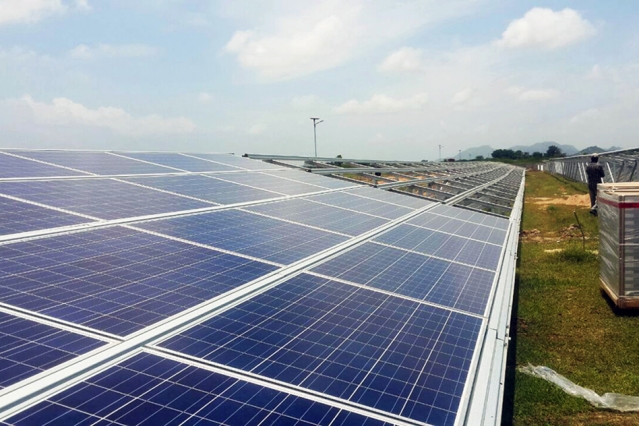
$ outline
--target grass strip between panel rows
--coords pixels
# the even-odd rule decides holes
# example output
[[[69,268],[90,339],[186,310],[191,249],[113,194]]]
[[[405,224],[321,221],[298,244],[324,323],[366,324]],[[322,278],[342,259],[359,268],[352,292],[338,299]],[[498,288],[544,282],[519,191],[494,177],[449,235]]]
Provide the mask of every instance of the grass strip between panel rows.
[[[527,176],[518,265],[518,291],[513,316],[516,320],[512,345],[516,353],[516,366],[531,364],[548,366],[576,383],[600,393],[613,392],[630,395],[639,395],[639,312],[620,312],[600,291],[599,282],[598,241],[599,231],[597,218],[589,215],[589,200],[586,185],[541,172],[528,172]],[[558,388],[542,380],[513,371],[515,365],[509,364],[509,372],[514,374],[514,385],[507,387],[503,420],[505,424],[528,425],[639,425],[639,413],[624,414],[596,409],[583,400],[568,395]],[[586,236],[585,252],[582,248],[582,237],[573,213],[577,213]]]

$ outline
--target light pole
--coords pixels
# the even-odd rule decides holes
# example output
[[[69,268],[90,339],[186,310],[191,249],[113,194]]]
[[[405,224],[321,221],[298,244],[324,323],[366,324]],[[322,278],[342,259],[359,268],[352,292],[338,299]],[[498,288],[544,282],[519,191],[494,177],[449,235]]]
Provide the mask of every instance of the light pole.
[[[439,145],[439,160],[441,163],[442,159],[441,152],[442,145]]]
[[[459,150],[459,161],[461,161],[461,150]]]
[[[315,153],[315,157],[317,157],[317,151],[316,132],[316,128],[317,124],[318,124],[324,121],[325,120],[321,120],[318,118],[311,117],[310,119],[313,120],[314,132],[314,139]]]

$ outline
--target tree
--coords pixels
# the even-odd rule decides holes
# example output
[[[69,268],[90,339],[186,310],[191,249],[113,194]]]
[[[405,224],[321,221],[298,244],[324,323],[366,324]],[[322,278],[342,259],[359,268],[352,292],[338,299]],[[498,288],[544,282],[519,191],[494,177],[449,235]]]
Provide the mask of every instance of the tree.
[[[546,157],[550,158],[559,157],[563,156],[564,155],[560,148],[554,145],[550,145],[552,146],[549,146],[546,153]]]
[[[540,158],[542,158],[544,154],[540,152],[536,151],[537,152],[533,152],[532,156],[537,159]]]
[[[491,155],[492,157],[496,159],[514,159],[515,157],[515,153],[513,150],[509,149],[496,149]]]
[[[475,160],[479,161],[484,160],[484,156],[483,155],[479,155],[477,156],[476,156]]]

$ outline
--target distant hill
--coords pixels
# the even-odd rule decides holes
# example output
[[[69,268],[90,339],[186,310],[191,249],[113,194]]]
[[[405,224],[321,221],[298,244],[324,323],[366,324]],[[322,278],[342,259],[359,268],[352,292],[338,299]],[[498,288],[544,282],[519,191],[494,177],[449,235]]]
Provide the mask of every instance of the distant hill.
[[[494,150],[491,146],[487,145],[467,149],[461,152],[461,158],[465,160],[474,159],[478,156],[482,156],[485,158],[491,158],[491,155]],[[455,156],[456,160],[459,156]]]
[[[611,147],[607,149],[604,149],[597,146],[590,146],[580,151],[578,154],[582,154],[582,155],[586,154],[599,153],[613,151],[621,150],[622,148],[614,146]]]
[[[523,152],[527,152],[532,155],[535,152],[540,152],[545,154],[550,146],[554,145],[560,148],[562,152],[569,156],[583,154],[599,153],[620,150],[623,148],[613,146],[607,149],[601,148],[597,146],[592,146],[578,151],[573,145],[564,145],[549,141],[527,145],[516,145],[506,149],[510,149],[514,151],[520,150]],[[461,159],[465,160],[474,159],[478,156],[482,156],[487,159],[493,158],[490,156],[495,149],[488,145],[481,146],[467,149],[461,152]],[[455,160],[459,158],[459,154],[454,156]]]
[[[546,153],[550,146],[554,145],[560,148],[562,152],[569,156],[577,154],[580,151],[571,145],[564,145],[556,143],[557,142],[548,141],[546,142],[542,142],[527,146],[521,145],[517,145],[510,148],[514,151],[520,150],[523,152],[527,152],[531,154],[534,152]]]

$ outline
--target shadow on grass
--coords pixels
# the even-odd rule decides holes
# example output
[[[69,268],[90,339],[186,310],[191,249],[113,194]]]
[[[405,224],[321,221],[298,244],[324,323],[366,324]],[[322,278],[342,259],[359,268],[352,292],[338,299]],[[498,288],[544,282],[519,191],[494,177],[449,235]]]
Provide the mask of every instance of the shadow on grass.
[[[604,299],[615,316],[620,317],[639,317],[639,309],[622,309],[618,308],[614,302],[602,288],[600,292],[603,299]]]
[[[517,325],[519,301],[519,275],[517,274],[515,278],[512,313],[510,324],[510,340],[507,353],[506,372],[504,387],[504,397],[502,407],[502,418],[501,425],[512,425],[514,414],[515,385],[516,371]]]
[[[518,327],[519,296],[520,278],[519,273],[515,273],[515,278],[512,305],[512,310],[509,327],[510,326],[509,334],[510,340],[507,353],[506,372],[504,386],[504,395],[502,405],[502,417],[501,425],[512,425],[514,416],[515,383],[516,373],[516,356]],[[522,247],[521,239],[518,243],[518,253],[521,253]],[[519,268],[521,260],[521,254],[517,259],[516,267]]]

